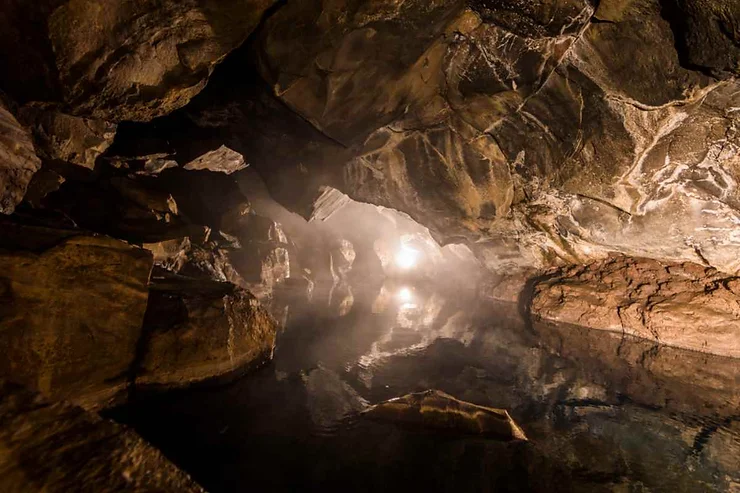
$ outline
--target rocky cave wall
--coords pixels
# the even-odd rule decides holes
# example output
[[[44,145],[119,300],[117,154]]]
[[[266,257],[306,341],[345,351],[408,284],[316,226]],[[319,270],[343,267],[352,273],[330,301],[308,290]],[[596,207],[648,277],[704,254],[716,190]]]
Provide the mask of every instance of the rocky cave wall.
[[[7,355],[1,375],[36,391],[92,409],[108,406],[142,387],[183,385],[241,371],[270,357],[278,326],[268,312],[273,291],[286,286],[310,293],[313,282],[346,276],[355,258],[330,227],[318,235],[291,213],[321,217],[321,197],[330,186],[359,201],[399,210],[428,229],[439,244],[466,244],[491,273],[520,276],[491,288],[491,295],[526,302],[525,313],[554,321],[633,334],[662,343],[737,357],[737,321],[740,205],[740,3],[734,0],[452,0],[168,1],[0,0],[0,345]],[[702,320],[688,333],[677,331],[690,311]],[[267,191],[253,190],[258,174]],[[367,266],[381,261],[369,253]]]

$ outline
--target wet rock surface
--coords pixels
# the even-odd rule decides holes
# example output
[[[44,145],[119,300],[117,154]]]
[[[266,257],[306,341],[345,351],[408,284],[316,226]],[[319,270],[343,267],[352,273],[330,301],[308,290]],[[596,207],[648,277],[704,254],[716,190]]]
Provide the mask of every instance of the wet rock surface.
[[[183,386],[253,368],[271,359],[275,342],[276,324],[267,312],[249,292],[231,284],[205,280],[199,280],[165,275],[155,278],[149,298],[149,304],[143,323],[144,337],[132,369],[135,385]]]
[[[535,283],[530,312],[541,320],[582,326],[599,330],[606,330],[649,340],[659,345],[666,345],[731,357],[740,358],[740,332],[736,323],[740,318],[740,279],[719,272],[712,268],[690,263],[670,264],[644,259],[615,256],[603,261],[583,266],[573,266],[545,274],[543,280]]]
[[[49,401],[37,394],[4,381],[0,385],[0,443],[0,487],[8,493],[45,492],[109,492],[120,491],[147,492],[151,491],[201,493],[203,489],[133,431],[66,403]]]
[[[364,413],[368,418],[392,422],[401,425],[478,435],[503,440],[526,440],[525,434],[514,422],[509,414],[504,410],[475,405],[461,401],[441,391],[430,390],[425,392],[400,397],[375,405]]]

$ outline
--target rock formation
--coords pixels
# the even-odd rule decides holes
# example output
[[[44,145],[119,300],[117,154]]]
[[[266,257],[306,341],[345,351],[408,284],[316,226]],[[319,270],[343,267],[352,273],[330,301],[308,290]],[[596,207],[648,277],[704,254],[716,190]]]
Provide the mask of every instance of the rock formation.
[[[0,385],[0,448],[0,488],[9,493],[86,491],[99,492],[129,491],[134,492],[168,491],[188,493],[203,493],[202,488],[155,449],[132,431],[67,403],[52,403],[37,394],[3,381]]]
[[[74,113],[116,122],[123,120],[150,120],[183,106],[204,87],[213,68],[227,54],[242,43],[257,25],[263,13],[275,0],[251,0],[244,2],[225,0],[204,3],[196,0],[180,1],[147,1],[143,2],[108,0],[102,3],[90,3],[83,0],[44,0],[31,6],[20,0],[4,0],[0,24],[2,32],[0,58],[1,85],[22,103],[30,101],[59,102]]]
[[[396,422],[402,425],[413,426],[469,434],[474,434],[504,440],[527,440],[526,435],[516,424],[505,410],[495,409],[464,402],[440,391],[432,390],[396,398],[376,405],[366,411],[365,415],[369,418]]]
[[[534,333],[553,329],[542,321],[603,330],[696,351],[739,358],[740,269],[740,3],[735,0],[315,0],[280,2],[273,0],[0,0],[0,344],[5,354],[0,374],[50,396],[95,409],[112,404],[125,388],[186,385],[249,368],[271,354],[277,327],[268,314],[276,290],[299,288],[305,298],[318,292],[338,314],[347,315],[356,301],[348,279],[400,273],[388,267],[396,248],[416,242],[431,244],[429,258],[454,267],[424,273],[451,280],[456,259],[470,251],[483,268],[465,280],[496,274],[489,295],[517,302]],[[397,210],[429,231],[395,229],[392,238],[381,238],[382,208],[353,235],[335,234],[330,221],[352,223],[356,208],[335,215],[350,199]],[[424,422],[425,399],[449,411],[500,416],[435,393],[402,401]],[[257,174],[267,187],[262,198],[248,184]]]
[[[247,291],[227,283],[164,277],[155,281],[149,299],[149,303],[144,322],[144,343],[134,371],[135,385],[153,385],[182,386],[241,371],[271,359],[275,341],[275,323],[258,301]]]
[[[36,156],[30,136],[0,99],[0,214],[10,214],[21,201],[35,172],[41,168],[41,160]]]
[[[56,399],[71,400],[86,407],[96,407],[107,402],[126,386],[128,370],[141,335],[143,318],[147,305],[148,283],[152,262],[149,252],[110,238],[81,234],[75,231],[57,231],[26,226],[13,230],[11,225],[5,224],[0,257],[0,285],[2,290],[0,314],[0,344],[3,348],[2,375]],[[44,242],[36,241],[29,248],[19,249],[34,240],[34,236],[44,237]]]
[[[689,263],[675,264],[663,264],[657,261],[617,256],[607,260],[583,266],[573,266],[545,274],[542,280],[534,285],[531,313],[544,320],[610,331],[651,340],[658,344],[672,346],[725,356],[740,358],[740,332],[737,327],[740,316],[740,278],[723,274],[711,268]]]

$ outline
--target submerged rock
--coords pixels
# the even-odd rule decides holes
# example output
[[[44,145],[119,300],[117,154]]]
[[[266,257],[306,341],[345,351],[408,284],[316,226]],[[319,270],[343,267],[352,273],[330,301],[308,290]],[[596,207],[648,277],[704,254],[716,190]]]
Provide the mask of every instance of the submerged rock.
[[[690,263],[662,263],[654,260],[619,256],[614,256],[605,260],[579,266],[571,266],[556,270],[535,284],[530,312],[543,320],[576,325],[627,334],[651,340],[655,343],[736,358],[740,357],[740,278],[721,273],[712,268]]]
[[[0,382],[0,474],[0,490],[9,493],[50,493],[83,492],[108,493],[124,491],[141,492],[203,493],[203,489],[159,452],[131,430],[67,403],[47,401],[39,395],[7,382]]]
[[[436,390],[429,390],[424,392],[410,394],[375,405],[365,412],[366,416],[372,419],[395,422],[402,425],[440,430],[466,434],[471,434],[508,441],[528,440],[525,433],[514,421],[506,410],[497,409],[473,404],[459,400],[443,392]]]

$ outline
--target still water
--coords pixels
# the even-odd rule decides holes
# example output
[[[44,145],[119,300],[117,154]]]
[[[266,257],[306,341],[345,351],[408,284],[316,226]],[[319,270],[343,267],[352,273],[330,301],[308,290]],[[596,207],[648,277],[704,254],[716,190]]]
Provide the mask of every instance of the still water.
[[[138,397],[133,405],[116,413],[116,418],[129,423],[212,493],[258,491],[339,491],[550,492],[565,491],[672,492],[740,492],[740,361],[669,348],[594,330],[525,324],[516,305],[498,304],[458,287],[439,289],[380,281],[351,287],[316,290],[311,301],[285,292],[275,303],[287,324],[278,339],[273,363],[231,384]],[[531,441],[510,443],[368,421],[359,414],[370,405],[401,395],[435,388],[472,403],[507,409]]]

